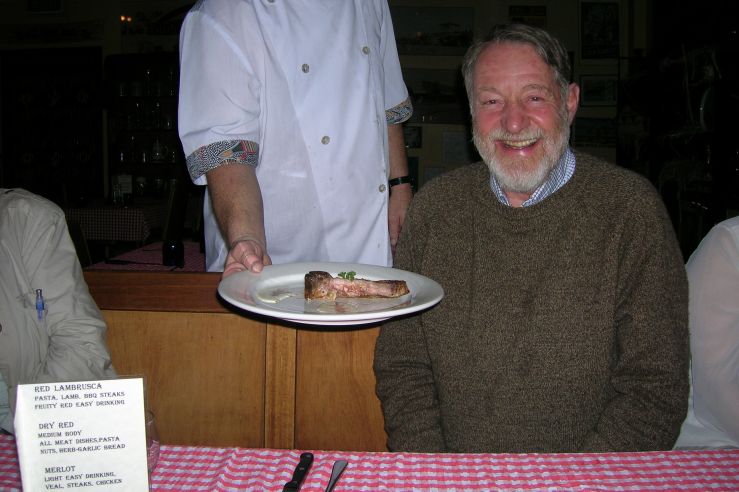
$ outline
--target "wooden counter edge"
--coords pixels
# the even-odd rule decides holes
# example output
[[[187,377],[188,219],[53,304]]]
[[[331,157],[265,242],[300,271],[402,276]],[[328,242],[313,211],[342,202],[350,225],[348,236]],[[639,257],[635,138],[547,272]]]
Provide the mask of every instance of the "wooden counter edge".
[[[188,312],[219,313],[235,312],[218,297],[217,289],[221,276],[219,272],[201,272],[195,273],[181,272],[118,271],[84,270],[84,276],[92,296],[101,310],[163,311]]]

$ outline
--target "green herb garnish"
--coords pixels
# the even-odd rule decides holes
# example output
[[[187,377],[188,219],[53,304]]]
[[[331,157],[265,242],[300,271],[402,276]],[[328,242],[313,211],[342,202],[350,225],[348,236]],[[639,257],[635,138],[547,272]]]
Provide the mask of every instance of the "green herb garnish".
[[[355,278],[356,272],[354,271],[351,271],[347,272],[342,272],[338,273],[338,276],[345,279],[350,280],[354,280]]]

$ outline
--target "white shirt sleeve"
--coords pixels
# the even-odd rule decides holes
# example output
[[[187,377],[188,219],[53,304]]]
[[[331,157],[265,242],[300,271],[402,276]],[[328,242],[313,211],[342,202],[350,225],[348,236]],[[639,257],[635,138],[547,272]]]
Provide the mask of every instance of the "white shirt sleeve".
[[[719,223],[710,231],[689,259],[687,268],[690,285],[690,317],[693,399],[695,415],[700,423],[723,433],[731,441],[739,444],[739,217]]]
[[[185,155],[189,156],[196,150],[218,142],[242,141],[259,142],[260,132],[260,112],[259,93],[261,89],[259,79],[254,76],[254,67],[236,38],[240,34],[221,24],[205,12],[195,9],[186,16],[180,35],[180,89],[178,113],[178,128]],[[190,175],[197,184],[205,184],[205,175],[196,176]],[[215,164],[218,157],[213,156]]]

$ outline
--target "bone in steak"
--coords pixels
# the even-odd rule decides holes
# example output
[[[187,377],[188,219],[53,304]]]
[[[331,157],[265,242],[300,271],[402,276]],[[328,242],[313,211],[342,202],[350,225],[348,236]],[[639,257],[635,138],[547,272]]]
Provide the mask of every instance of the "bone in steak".
[[[375,281],[356,278],[352,280],[336,277],[332,277],[329,273],[321,271],[311,271],[305,275],[304,296],[306,300],[318,299],[355,298],[359,297],[366,298],[393,298],[400,297],[410,292],[405,281],[401,280],[379,280]]]

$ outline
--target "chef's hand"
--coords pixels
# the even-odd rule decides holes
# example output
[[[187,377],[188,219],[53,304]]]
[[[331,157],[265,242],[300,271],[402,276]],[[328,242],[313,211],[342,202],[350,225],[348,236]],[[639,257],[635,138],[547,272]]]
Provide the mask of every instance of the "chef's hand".
[[[407,211],[411,202],[413,194],[411,184],[407,183],[392,186],[390,193],[388,215],[388,223],[391,249],[394,257],[397,243],[398,242]]]
[[[272,264],[271,259],[266,252],[266,249],[261,242],[255,239],[248,238],[238,240],[233,242],[227,258],[222,278],[225,278],[235,273],[247,270],[256,273],[261,272],[264,266]]]

